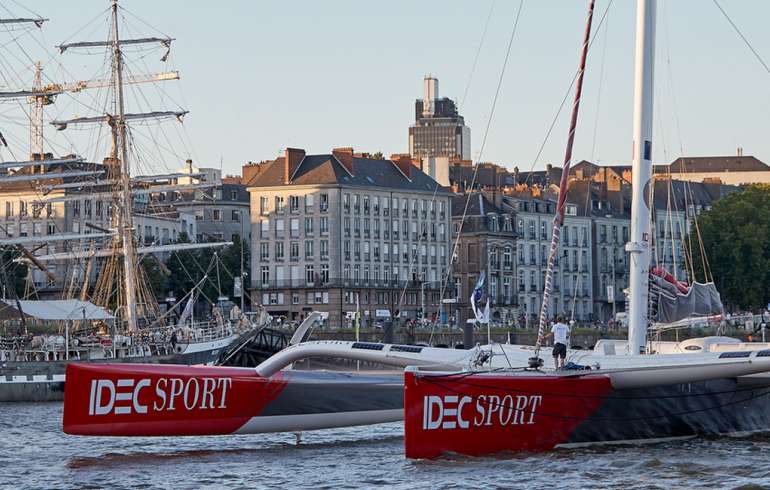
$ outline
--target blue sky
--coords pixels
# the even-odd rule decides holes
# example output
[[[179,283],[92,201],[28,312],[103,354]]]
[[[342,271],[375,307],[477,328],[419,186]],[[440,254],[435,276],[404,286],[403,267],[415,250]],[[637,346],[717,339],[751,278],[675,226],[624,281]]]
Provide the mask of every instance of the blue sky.
[[[181,85],[189,114],[184,123],[193,144],[181,152],[193,152],[201,166],[223,166],[226,172],[236,173],[244,161],[275,158],[285,146],[301,147],[311,152],[326,152],[336,146],[352,146],[360,151],[407,152],[407,128],[413,120],[413,100],[421,95],[423,75],[430,73],[439,77],[441,94],[459,100],[464,94],[491,0],[394,1],[378,2],[347,0],[313,1],[241,1],[125,0],[125,8],[176,39],[173,62],[182,72]],[[770,161],[769,75],[757,62],[710,0],[660,0],[656,75],[655,160],[670,161],[683,150],[688,155],[734,154],[736,147]],[[569,113],[564,112],[538,163],[533,160],[576,69],[587,1],[527,0],[524,6],[483,160],[523,169],[562,162]],[[627,164],[631,146],[634,1],[615,0],[590,55],[574,158]],[[497,0],[484,44],[461,112],[472,130],[474,158],[478,153],[518,1]],[[45,39],[52,45],[70,36],[108,4],[99,0],[79,0],[75,9],[72,2],[21,2],[52,20],[45,28]],[[721,0],[722,4],[762,56],[770,58],[769,3],[762,0]],[[596,22],[604,10],[608,0],[597,0]]]

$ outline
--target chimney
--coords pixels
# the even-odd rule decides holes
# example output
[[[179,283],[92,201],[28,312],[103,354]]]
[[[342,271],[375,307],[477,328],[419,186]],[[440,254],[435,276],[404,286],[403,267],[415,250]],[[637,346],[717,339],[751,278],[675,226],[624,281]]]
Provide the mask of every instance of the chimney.
[[[241,179],[244,185],[249,185],[254,178],[264,169],[265,165],[264,165],[250,161],[242,166]]]
[[[413,165],[412,160],[409,155],[399,154],[391,155],[391,160],[396,166],[407,178],[411,178],[411,173]]]
[[[305,149],[286,148],[284,156],[284,183],[288,184],[291,182],[291,178],[305,156]]]
[[[346,168],[351,175],[355,174],[354,173],[353,164],[353,147],[343,147],[339,148],[334,148],[332,151],[333,156]]]

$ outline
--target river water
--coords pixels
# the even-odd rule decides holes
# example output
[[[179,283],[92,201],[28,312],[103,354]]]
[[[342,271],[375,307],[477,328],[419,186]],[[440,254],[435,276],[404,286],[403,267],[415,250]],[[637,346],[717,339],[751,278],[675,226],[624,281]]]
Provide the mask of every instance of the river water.
[[[736,439],[694,439],[653,445],[561,450],[546,454],[511,456],[504,458],[459,458],[434,461],[409,461],[403,457],[402,424],[310,432],[304,434],[298,446],[292,434],[173,438],[90,438],[65,435],[61,430],[62,403],[30,404],[0,404],[0,488],[314,488],[364,488],[385,486],[389,488],[660,488],[770,488],[770,435]]]

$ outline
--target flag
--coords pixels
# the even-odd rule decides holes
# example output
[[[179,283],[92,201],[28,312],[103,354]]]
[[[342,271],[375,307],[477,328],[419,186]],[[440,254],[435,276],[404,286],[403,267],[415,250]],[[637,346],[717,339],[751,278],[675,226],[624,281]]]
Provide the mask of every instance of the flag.
[[[488,297],[487,299],[483,315],[482,316],[482,320],[480,320],[480,323],[484,323],[489,324],[490,322],[490,302]]]
[[[184,309],[179,318],[178,323],[180,325],[184,325],[187,321],[187,320],[192,318],[194,302],[194,293],[191,292],[190,297]]]
[[[360,294],[356,293],[356,304],[355,321],[355,336],[357,342],[359,340],[360,318],[360,314],[359,295]]]
[[[483,314],[481,310],[477,308],[476,303],[481,300],[483,293],[483,287],[485,279],[485,273],[486,272],[482,271],[474,289],[471,295],[470,300],[472,308],[476,321],[483,323]]]

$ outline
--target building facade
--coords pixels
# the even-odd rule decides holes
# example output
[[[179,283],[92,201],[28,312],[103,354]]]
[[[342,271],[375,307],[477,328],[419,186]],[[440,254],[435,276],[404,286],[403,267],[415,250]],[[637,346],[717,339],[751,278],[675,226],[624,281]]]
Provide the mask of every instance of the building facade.
[[[503,211],[481,193],[466,194],[452,198],[453,236],[459,237],[454,252],[453,269],[454,287],[456,302],[454,306],[456,322],[460,326],[473,316],[470,297],[482,272],[484,273],[486,295],[490,300],[490,318],[493,323],[510,324],[518,318],[518,295],[516,291],[516,248],[515,213]]]
[[[536,326],[539,317],[556,205],[555,199],[540,195],[522,194],[512,194],[503,197],[504,209],[516,212],[516,229],[518,240],[516,251],[517,285],[519,312],[519,326]],[[578,205],[568,202],[553,279],[553,290],[547,312],[550,318],[560,315],[583,322],[593,321],[592,253],[591,218],[578,215]]]
[[[413,166],[410,160],[379,160],[357,156],[351,148],[343,148],[324,155],[306,155],[304,150],[286,149],[284,156],[250,169],[245,179],[251,198],[251,288],[253,300],[262,303],[270,314],[297,321],[312,311],[326,312],[331,326],[349,325],[354,312],[359,311],[364,324],[396,317],[416,319],[423,311],[426,317],[437,313],[441,286],[449,261],[451,211],[449,192]]]

